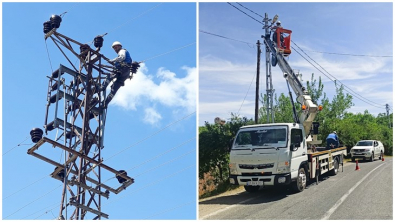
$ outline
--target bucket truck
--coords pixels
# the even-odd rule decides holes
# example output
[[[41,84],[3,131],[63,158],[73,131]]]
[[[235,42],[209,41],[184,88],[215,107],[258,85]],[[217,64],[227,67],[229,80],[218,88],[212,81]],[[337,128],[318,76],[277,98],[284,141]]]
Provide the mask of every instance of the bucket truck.
[[[314,122],[315,117],[322,108],[322,106],[318,106],[312,101],[311,97],[285,58],[290,55],[290,40],[292,31],[278,27],[275,29],[276,35],[275,41],[271,40],[269,31],[263,37],[266,47],[272,55],[271,62],[273,66],[278,65],[282,71],[287,83],[292,89],[296,95],[296,101],[301,104],[302,109],[298,115],[290,92],[293,109],[294,123],[273,123],[253,125],[241,127],[230,145],[230,184],[243,185],[247,192],[254,192],[263,186],[269,186],[290,185],[298,192],[304,191],[308,180],[315,180],[318,184],[318,177],[323,174],[328,172],[333,175],[337,174],[339,169],[339,165],[343,165],[343,155],[347,155],[346,147],[327,149],[324,147],[315,147],[322,142],[317,139],[319,123]],[[266,15],[266,25],[267,31],[270,27]],[[272,25],[276,22],[273,20]]]

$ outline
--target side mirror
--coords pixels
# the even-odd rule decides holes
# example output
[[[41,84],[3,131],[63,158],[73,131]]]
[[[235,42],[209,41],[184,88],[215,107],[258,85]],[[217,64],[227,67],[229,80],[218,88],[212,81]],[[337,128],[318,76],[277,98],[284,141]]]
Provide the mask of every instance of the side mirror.
[[[294,143],[290,145],[291,152],[292,151],[297,151],[300,146],[300,143]]]
[[[229,153],[231,151],[234,140],[234,138],[230,139],[228,146]]]

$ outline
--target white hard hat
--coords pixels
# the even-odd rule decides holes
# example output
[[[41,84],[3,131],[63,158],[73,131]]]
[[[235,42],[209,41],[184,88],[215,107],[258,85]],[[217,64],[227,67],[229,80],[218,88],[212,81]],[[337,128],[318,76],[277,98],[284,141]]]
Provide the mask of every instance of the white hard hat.
[[[333,131],[334,134],[337,134],[336,131]]]
[[[122,45],[119,41],[115,41],[112,45],[112,48],[117,45],[123,46]]]
[[[281,24],[281,21],[277,21],[276,24]]]

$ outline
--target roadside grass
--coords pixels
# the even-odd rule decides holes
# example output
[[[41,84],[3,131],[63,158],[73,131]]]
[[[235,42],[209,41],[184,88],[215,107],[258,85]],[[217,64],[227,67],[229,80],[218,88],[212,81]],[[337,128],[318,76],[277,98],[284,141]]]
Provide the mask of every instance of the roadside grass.
[[[241,186],[235,185],[231,185],[228,180],[217,182],[216,181],[214,177],[209,173],[205,173],[203,179],[199,179],[199,199],[205,198],[217,195],[225,192],[228,191],[239,188]]]
[[[351,157],[351,155],[347,155],[349,156],[343,158],[344,162],[352,162]],[[384,155],[384,160],[387,158],[393,158],[393,156],[388,155]],[[377,158],[376,161],[378,160]],[[360,160],[359,158],[358,160]]]

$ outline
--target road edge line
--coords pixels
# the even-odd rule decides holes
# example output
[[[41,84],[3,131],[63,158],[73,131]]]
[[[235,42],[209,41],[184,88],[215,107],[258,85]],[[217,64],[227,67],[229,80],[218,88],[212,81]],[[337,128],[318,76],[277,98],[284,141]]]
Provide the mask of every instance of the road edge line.
[[[373,172],[377,169],[387,163],[382,163],[382,164],[378,166],[371,171],[367,174],[359,181],[345,194],[335,203],[335,205],[326,212],[323,218],[320,219],[322,220],[328,220],[329,218],[334,212],[344,201],[363,181]]]
[[[207,218],[215,215],[222,212],[234,207],[236,207],[236,206],[244,203],[254,199],[258,197],[259,196],[251,198],[250,198],[246,200],[240,202],[227,207],[216,211],[200,218],[199,219],[199,220],[203,220]]]

